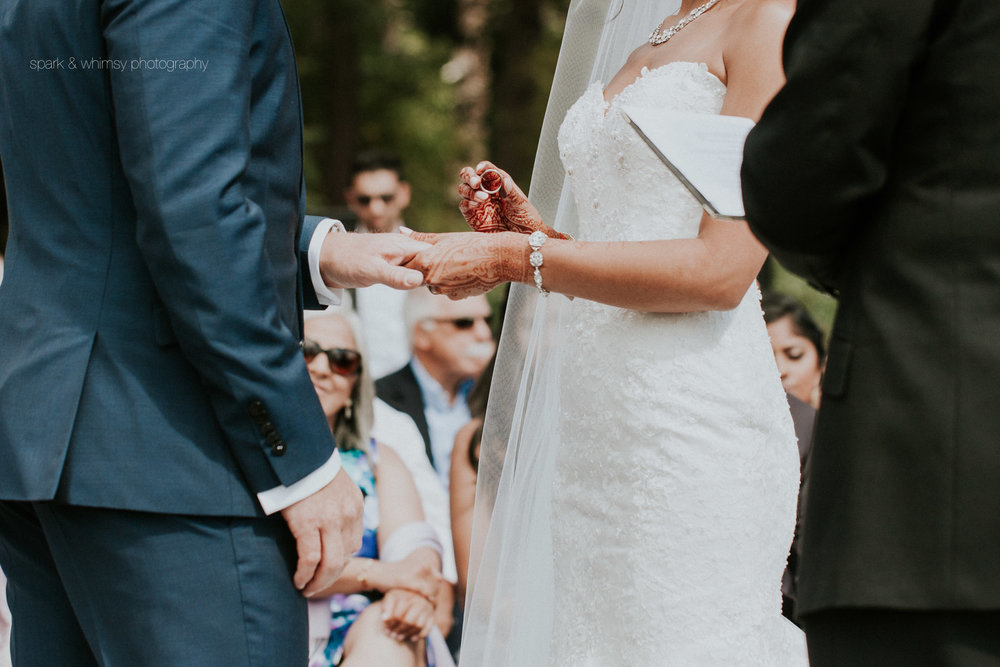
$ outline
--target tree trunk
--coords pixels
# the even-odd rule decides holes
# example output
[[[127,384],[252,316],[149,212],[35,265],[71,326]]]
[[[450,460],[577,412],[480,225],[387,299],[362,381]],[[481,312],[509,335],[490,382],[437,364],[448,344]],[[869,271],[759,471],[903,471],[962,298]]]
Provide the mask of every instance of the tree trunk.
[[[488,119],[492,80],[490,63],[491,47],[488,28],[491,15],[491,0],[459,0],[457,7],[460,42],[451,61],[444,68],[442,74],[447,81],[456,83],[455,99],[458,121],[456,131],[463,154],[461,158],[464,163],[472,164],[487,157]]]

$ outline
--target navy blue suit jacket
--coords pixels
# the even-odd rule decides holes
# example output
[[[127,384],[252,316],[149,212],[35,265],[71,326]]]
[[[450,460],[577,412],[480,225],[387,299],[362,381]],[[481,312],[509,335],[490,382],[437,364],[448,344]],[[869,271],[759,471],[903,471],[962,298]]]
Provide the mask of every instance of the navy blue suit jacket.
[[[260,512],[254,493],[298,481],[328,459],[335,447],[298,348],[302,306],[316,299],[303,275],[306,245],[317,220],[303,218],[301,113],[293,49],[278,0],[203,1],[199,0],[5,0],[0,7],[0,147],[9,198],[11,233],[0,303],[0,498],[22,500],[58,499],[76,504],[164,512],[250,516]]]

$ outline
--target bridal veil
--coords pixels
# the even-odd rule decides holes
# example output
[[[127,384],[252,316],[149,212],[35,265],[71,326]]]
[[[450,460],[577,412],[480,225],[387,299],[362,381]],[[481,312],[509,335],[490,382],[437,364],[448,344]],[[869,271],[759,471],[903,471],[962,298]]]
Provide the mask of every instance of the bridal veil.
[[[461,658],[462,667],[526,665],[546,665],[549,661],[553,613],[553,568],[550,507],[554,462],[561,441],[558,426],[560,369],[563,363],[560,337],[569,299],[555,294],[542,298],[534,287],[517,284],[511,287],[490,395],[480,458],[472,552]],[[606,84],[661,20],[677,11],[680,0],[572,0],[535,160],[529,196],[551,227],[574,236],[578,219],[559,155],[557,133],[567,110],[594,80]]]

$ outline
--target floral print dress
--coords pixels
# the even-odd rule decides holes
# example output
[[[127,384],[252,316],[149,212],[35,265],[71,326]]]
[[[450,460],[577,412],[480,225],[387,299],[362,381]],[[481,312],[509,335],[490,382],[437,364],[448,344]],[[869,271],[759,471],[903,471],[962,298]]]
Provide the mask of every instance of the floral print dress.
[[[377,538],[378,522],[378,501],[376,493],[374,469],[377,461],[375,440],[370,443],[370,452],[367,453],[359,449],[340,452],[343,467],[362,491],[364,498],[362,548],[353,555],[363,558],[379,559]],[[374,593],[356,593],[354,594],[334,594],[330,599],[331,622],[329,642],[323,653],[312,658],[309,663],[309,667],[334,667],[340,664],[343,657],[345,638],[348,630],[364,609],[376,598]]]

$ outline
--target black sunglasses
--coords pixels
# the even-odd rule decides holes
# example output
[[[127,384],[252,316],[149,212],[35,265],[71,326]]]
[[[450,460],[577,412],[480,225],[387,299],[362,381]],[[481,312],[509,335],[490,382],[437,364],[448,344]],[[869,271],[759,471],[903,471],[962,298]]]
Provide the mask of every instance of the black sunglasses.
[[[331,370],[336,374],[348,377],[356,376],[360,373],[361,363],[361,354],[355,350],[339,348],[324,349],[314,341],[307,339],[300,344],[307,363],[311,363],[320,353],[326,355]]]
[[[396,193],[389,194],[385,194],[373,196],[363,195],[357,195],[355,198],[359,205],[366,207],[371,203],[373,199],[381,199],[383,203],[388,204],[392,202],[396,197]]]
[[[489,324],[489,317],[481,316],[479,317],[445,318],[435,318],[435,321],[449,323],[457,329],[462,330],[467,330],[473,328],[477,321],[481,320]]]

